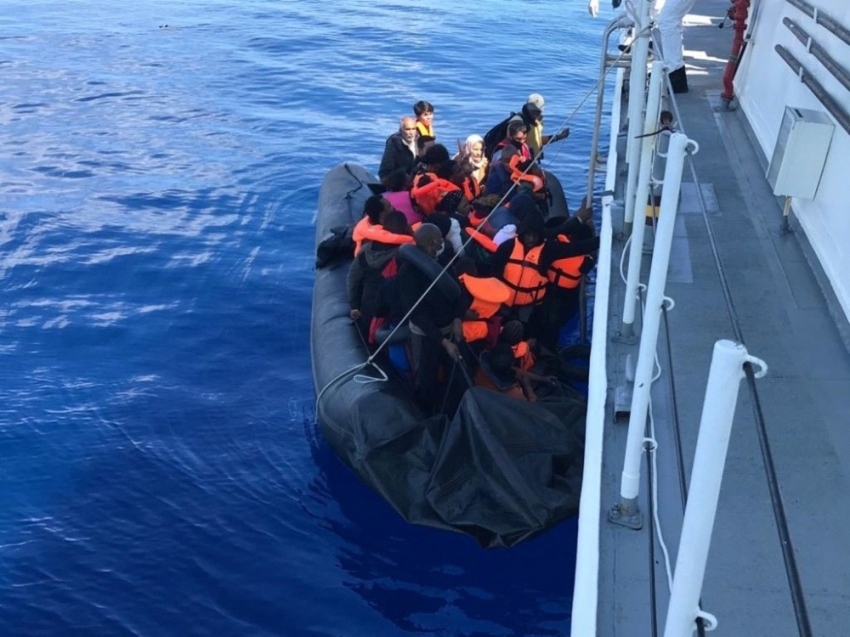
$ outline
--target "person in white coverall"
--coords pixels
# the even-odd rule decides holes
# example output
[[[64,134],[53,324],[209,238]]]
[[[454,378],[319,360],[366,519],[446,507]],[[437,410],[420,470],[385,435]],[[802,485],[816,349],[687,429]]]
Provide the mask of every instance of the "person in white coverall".
[[[683,57],[683,19],[694,7],[696,0],[654,0],[654,15],[657,15],[657,27],[660,33],[660,43],[662,50],[662,57],[669,74],[672,88],[674,93],[684,93],[688,91],[687,79]],[[596,17],[599,11],[599,0],[588,0],[588,10],[591,16]],[[614,0],[614,7],[620,6],[619,0]]]

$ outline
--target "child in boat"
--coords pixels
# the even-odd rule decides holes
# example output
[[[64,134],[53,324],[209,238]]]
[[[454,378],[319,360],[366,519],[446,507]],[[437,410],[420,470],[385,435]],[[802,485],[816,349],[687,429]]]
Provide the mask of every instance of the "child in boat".
[[[420,156],[436,142],[436,138],[433,125],[434,111],[434,106],[426,101],[422,100],[417,102],[413,105],[413,110],[416,117],[416,125],[419,136],[417,140]]]

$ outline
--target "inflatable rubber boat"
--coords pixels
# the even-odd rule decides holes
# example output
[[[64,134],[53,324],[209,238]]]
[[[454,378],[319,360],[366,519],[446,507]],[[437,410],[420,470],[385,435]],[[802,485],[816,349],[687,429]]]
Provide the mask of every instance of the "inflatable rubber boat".
[[[324,267],[317,267],[312,310],[311,345],[313,375],[317,396],[317,419],[327,442],[347,465],[409,522],[469,534],[485,547],[507,547],[528,538],[577,513],[581,484],[585,401],[574,397],[532,403],[507,397],[489,390],[473,387],[466,391],[454,415],[427,416],[413,400],[409,386],[384,357],[369,362],[370,355],[349,315],[346,280],[350,259],[339,259]],[[337,228],[349,226],[361,218],[364,203],[377,179],[361,166],[344,163],[328,171],[320,191],[316,224],[317,246]],[[549,174],[552,214],[566,214],[566,202],[559,182]]]

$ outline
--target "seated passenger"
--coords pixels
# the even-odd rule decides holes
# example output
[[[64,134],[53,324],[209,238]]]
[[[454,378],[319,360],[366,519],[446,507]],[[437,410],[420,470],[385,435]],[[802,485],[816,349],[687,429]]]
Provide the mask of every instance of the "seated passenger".
[[[474,268],[467,259],[462,266],[463,271],[458,277],[465,291],[472,300],[462,322],[462,329],[464,340],[470,344],[480,342],[480,346],[489,345],[494,345],[500,332],[501,318],[497,314],[510,295],[510,291],[504,283],[495,277],[485,277],[477,276]]]
[[[410,193],[409,186],[410,176],[399,169],[391,173],[382,181],[387,190],[382,195],[385,199],[389,201],[393,208],[403,213],[407,220],[411,225],[422,221],[422,215],[414,209],[413,202]]]
[[[524,329],[522,323],[517,320],[512,320],[505,323],[502,328],[499,338],[500,342],[506,343],[510,346],[513,353],[515,366],[522,371],[531,371],[535,364],[536,360],[533,350],[535,343],[535,339],[524,340]]]
[[[415,119],[411,117],[402,117],[399,130],[388,137],[380,165],[378,175],[382,182],[393,172],[400,170],[407,176],[411,175],[419,153],[417,142],[418,136]]]
[[[392,210],[391,204],[380,195],[373,195],[367,199],[364,205],[364,216],[355,226],[352,233],[352,239],[355,245],[354,256],[358,255],[364,241],[376,240],[386,243],[400,244],[414,242],[411,236],[395,234],[387,231],[381,226],[385,215]]]
[[[534,154],[526,143],[528,135],[525,123],[521,121],[512,121],[508,127],[508,138],[502,147],[499,162],[506,167],[510,181],[520,186],[524,185],[528,187],[534,192],[543,192],[545,185],[545,176],[542,170],[534,161]]]
[[[480,364],[475,373],[473,382],[476,386],[491,390],[519,400],[529,400],[526,396],[521,379],[514,365],[513,353],[507,344],[502,343],[495,346],[492,350],[482,352],[479,358]]]
[[[513,291],[506,304],[511,310],[511,318],[516,318],[527,325],[536,306],[540,304],[545,296],[548,280],[539,270],[539,262],[544,243],[545,224],[540,213],[531,213],[523,220],[518,229],[517,237],[501,244],[493,256],[492,264],[495,272],[508,286]]]
[[[435,144],[436,138],[433,125],[434,109],[433,105],[426,101],[419,101],[414,104],[413,109],[416,119],[416,125],[418,133],[417,143],[420,156],[431,146]]]
[[[446,286],[432,285],[434,279],[418,265],[409,260],[400,259],[401,263],[395,283],[396,297],[395,320],[399,321],[410,312],[409,325],[413,336],[411,344],[414,375],[415,395],[421,407],[429,413],[437,413],[445,401],[449,412],[453,411],[465,388],[458,386],[448,388],[444,395],[438,381],[440,363],[450,365],[460,357],[456,342],[462,338],[461,327],[461,317],[466,313],[465,298],[456,286],[454,298],[446,290]],[[428,260],[436,261],[436,257],[443,249],[444,241],[439,229],[430,223],[424,223],[415,233],[415,249]],[[462,385],[461,374],[449,375]],[[447,271],[439,277],[452,277]]]
[[[558,350],[560,330],[575,314],[579,309],[581,289],[580,285],[583,276],[595,266],[594,254],[599,248],[599,238],[595,236],[592,225],[588,225],[592,217],[592,211],[583,202],[582,206],[573,217],[549,231],[548,236],[540,256],[540,271],[545,272],[549,282],[543,304],[538,315],[537,331],[542,345],[553,352]]]
[[[450,181],[452,166],[449,159],[447,149],[439,143],[428,149],[422,158],[422,162],[413,178],[410,192],[416,209],[425,216],[436,211],[437,206],[448,192],[455,191],[461,191],[459,187]]]
[[[351,318],[358,321],[363,328],[368,327],[374,317],[387,314],[390,309],[381,297],[381,291],[384,281],[397,274],[396,255],[400,244],[386,243],[378,241],[364,241],[361,250],[349,269],[347,281],[350,312]],[[390,210],[383,218],[383,229],[390,233],[412,237],[413,233],[403,214],[395,210]]]
[[[484,140],[480,135],[474,134],[468,137],[455,159],[459,161],[464,168],[468,169],[468,173],[480,186],[484,183],[486,179],[489,162],[484,154]]]

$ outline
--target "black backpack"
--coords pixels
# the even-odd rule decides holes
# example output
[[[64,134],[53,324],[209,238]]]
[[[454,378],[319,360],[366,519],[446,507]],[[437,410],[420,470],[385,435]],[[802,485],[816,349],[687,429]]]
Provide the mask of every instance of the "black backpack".
[[[492,158],[498,144],[504,140],[507,136],[508,122],[518,114],[511,111],[509,116],[502,121],[491,128],[484,136],[484,153],[489,162]]]

